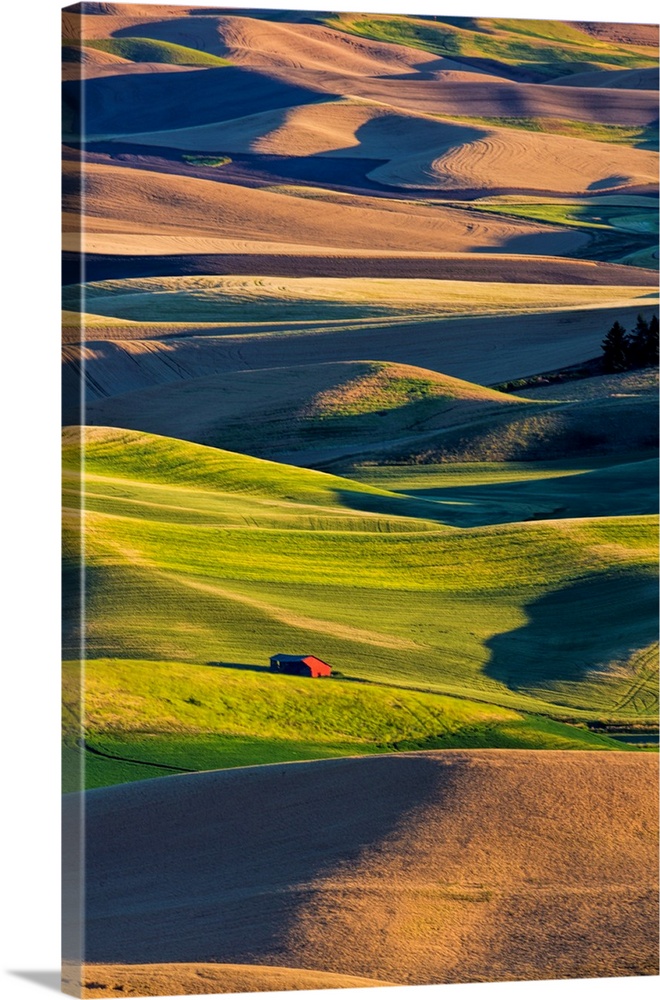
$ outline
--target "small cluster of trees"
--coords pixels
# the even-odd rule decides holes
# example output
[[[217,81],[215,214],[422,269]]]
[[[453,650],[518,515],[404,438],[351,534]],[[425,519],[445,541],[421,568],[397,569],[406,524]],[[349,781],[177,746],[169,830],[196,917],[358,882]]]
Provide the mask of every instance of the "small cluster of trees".
[[[617,320],[612,326],[602,343],[603,357],[605,370],[609,372],[618,372],[638,368],[658,365],[659,354],[658,317],[654,314],[649,322],[639,313],[635,326],[629,334]]]

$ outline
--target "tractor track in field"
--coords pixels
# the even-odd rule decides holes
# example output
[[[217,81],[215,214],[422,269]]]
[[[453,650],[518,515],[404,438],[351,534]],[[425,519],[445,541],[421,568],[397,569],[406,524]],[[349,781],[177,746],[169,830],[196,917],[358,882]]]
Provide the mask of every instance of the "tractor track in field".
[[[112,760],[139,765],[152,767],[176,773],[197,773],[196,769],[192,769],[183,767],[124,757],[120,755],[108,753],[92,746],[83,738],[79,738],[76,742],[78,747],[93,755]]]
[[[613,711],[620,711],[629,704],[639,712],[638,698],[640,698],[643,710],[650,711],[643,696],[647,688],[651,690],[651,711],[653,706],[653,693],[657,688],[657,667],[656,663],[657,645],[643,652],[640,657],[642,662],[639,670],[626,693],[613,707]]]

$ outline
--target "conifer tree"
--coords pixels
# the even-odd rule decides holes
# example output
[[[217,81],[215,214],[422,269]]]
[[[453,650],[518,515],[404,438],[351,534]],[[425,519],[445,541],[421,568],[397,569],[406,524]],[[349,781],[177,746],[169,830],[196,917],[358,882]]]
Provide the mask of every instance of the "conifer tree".
[[[658,316],[654,314],[649,324],[647,342],[647,359],[646,364],[654,366],[657,366],[659,361],[659,329]]]
[[[629,366],[634,367],[639,367],[644,366],[649,363],[647,359],[649,351],[649,325],[642,315],[638,314],[636,324],[630,334],[628,351],[629,359]]]
[[[601,345],[603,351],[605,368],[609,372],[617,372],[626,370],[629,363],[629,340],[626,334],[625,328],[616,320]]]

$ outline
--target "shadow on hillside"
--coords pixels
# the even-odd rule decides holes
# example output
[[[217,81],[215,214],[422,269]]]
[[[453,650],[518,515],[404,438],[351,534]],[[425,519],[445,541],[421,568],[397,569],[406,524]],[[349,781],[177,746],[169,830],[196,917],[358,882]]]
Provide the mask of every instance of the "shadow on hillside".
[[[273,963],[277,956],[287,955],[289,935],[314,894],[310,887],[326,873],[349,871],[369,849],[381,844],[425,803],[450,799],[456,778],[455,768],[439,767],[433,758],[382,756],[316,762],[286,765],[240,773],[218,771],[119,786],[122,790],[106,789],[87,795],[86,961],[103,963],[192,962]],[[65,801],[65,816],[72,803]]]
[[[230,662],[220,661],[209,661],[205,664],[212,667],[217,667],[258,672],[270,672],[270,668],[264,665],[260,665]]]
[[[256,70],[248,70],[235,66],[205,67],[203,71],[150,73],[91,78],[84,81],[64,81],[64,95],[74,112],[73,132],[79,131],[81,108],[84,103],[85,130],[87,134],[116,132],[128,136],[133,132],[158,131],[192,127],[262,112],[280,112],[283,121],[286,112],[282,109],[330,100],[334,95],[321,94],[308,88],[273,78]]]
[[[526,606],[527,622],[520,628],[494,636],[486,644],[492,654],[484,673],[515,691],[528,690],[537,686],[565,681],[579,682],[592,672],[605,670],[611,661],[624,661],[636,650],[654,641],[657,635],[658,583],[654,576],[640,569],[607,570],[544,595]]]
[[[448,522],[453,523],[457,518],[455,511],[451,506],[445,505],[440,502],[418,499],[405,495],[398,497],[391,497],[374,495],[356,490],[344,489],[338,489],[335,494],[338,502],[341,506],[357,513],[376,514],[386,517],[401,517],[411,520],[420,519],[426,521],[435,521],[441,524]],[[379,530],[387,530],[386,526],[382,524]]]

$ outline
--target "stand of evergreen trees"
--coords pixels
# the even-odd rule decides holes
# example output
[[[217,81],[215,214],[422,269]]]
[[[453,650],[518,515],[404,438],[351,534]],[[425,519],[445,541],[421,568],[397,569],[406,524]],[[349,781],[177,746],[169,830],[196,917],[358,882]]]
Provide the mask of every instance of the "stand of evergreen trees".
[[[603,357],[605,370],[609,372],[618,372],[638,368],[658,365],[659,356],[658,349],[658,318],[655,314],[648,323],[640,313],[635,326],[629,334],[618,321],[613,324],[602,343]]]

